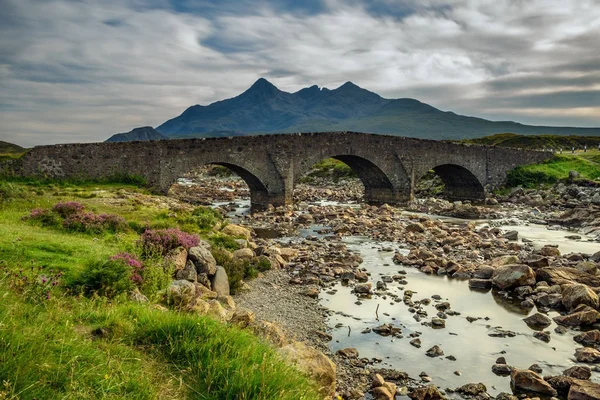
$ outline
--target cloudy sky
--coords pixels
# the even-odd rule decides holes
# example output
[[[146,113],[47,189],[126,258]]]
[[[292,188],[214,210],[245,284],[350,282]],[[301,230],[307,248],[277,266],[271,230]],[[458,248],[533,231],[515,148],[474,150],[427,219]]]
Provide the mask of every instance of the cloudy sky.
[[[261,76],[290,93],[314,84],[334,89],[348,80],[388,98],[413,97],[442,109],[497,120],[510,120],[539,125],[600,126],[600,0],[267,0],[263,1],[241,0],[201,1],[181,0],[0,0],[0,139],[26,146],[54,143],[102,141],[113,134],[146,125],[156,126],[194,104],[206,104],[239,94]]]

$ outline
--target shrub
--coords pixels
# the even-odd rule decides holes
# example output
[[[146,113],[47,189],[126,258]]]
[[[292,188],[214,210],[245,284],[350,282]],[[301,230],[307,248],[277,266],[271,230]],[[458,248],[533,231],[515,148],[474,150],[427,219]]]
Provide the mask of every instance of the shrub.
[[[5,202],[13,199],[23,197],[24,191],[21,187],[10,182],[6,182],[2,181],[0,184],[0,202]]]
[[[171,228],[169,229],[164,229],[146,230],[141,236],[140,243],[142,250],[142,254],[147,257],[153,255],[160,255],[164,256],[172,250],[180,246],[188,249],[198,245],[199,241],[199,236],[183,232],[176,228]]]
[[[80,274],[74,280],[71,285],[73,290],[80,292],[87,296],[94,294],[111,298],[123,293],[127,293],[135,288],[136,284],[133,279],[134,267],[131,266],[125,257],[119,255],[111,257],[109,260],[97,261],[88,263]]]
[[[116,261],[120,261],[130,266],[132,270],[131,273],[131,280],[138,285],[142,284],[143,279],[142,275],[144,270],[144,266],[141,261],[140,261],[133,255],[127,252],[123,252],[118,254],[111,257],[110,260]]]
[[[212,252],[213,255],[218,264],[223,266],[227,273],[232,294],[234,294],[240,289],[242,280],[253,279],[257,277],[259,272],[264,272],[271,269],[271,262],[265,255],[251,260],[236,260],[232,259],[230,254],[225,249],[219,248],[215,248]]]
[[[33,221],[41,223],[44,226],[55,226],[59,224],[59,218],[48,209],[42,208],[36,208],[31,210],[29,216],[23,217],[23,219],[27,219]]]
[[[114,233],[126,230],[128,226],[126,221],[122,217],[112,214],[95,214],[91,212],[86,213],[80,213],[74,214],[66,218],[63,222],[63,227],[70,231],[89,233],[100,233],[107,231]]]
[[[84,205],[78,202],[72,201],[66,202],[60,202],[53,206],[52,211],[56,212],[60,217],[65,218],[69,217],[75,214],[81,213],[85,209]]]
[[[223,220],[223,216],[216,210],[212,208],[208,207],[198,207],[193,210],[192,215],[194,221],[198,227],[202,230],[208,230],[212,229],[215,225]]]
[[[174,265],[172,262],[167,262],[164,257],[154,257],[144,260],[144,268],[141,275],[143,279],[140,289],[143,294],[150,298],[154,298],[169,286],[173,279]]]
[[[212,235],[207,238],[207,241],[217,248],[219,247],[224,248],[231,251],[236,250],[240,248],[240,246],[233,237],[221,233],[217,233],[219,234]]]

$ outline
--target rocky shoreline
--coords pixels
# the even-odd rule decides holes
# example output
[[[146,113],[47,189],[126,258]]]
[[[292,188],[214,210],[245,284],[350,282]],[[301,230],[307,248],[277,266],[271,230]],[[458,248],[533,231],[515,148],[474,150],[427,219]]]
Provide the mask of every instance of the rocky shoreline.
[[[355,202],[359,199],[360,187],[343,195],[333,187],[301,186],[296,195],[298,202],[294,207],[283,207],[236,218],[234,222],[261,231],[272,231],[293,236],[300,230],[317,227],[316,235],[295,238],[283,244],[275,239],[250,238],[249,246],[257,257],[268,248],[273,258],[281,247],[293,249],[297,254],[277,264],[279,268],[246,283],[249,290],[233,297],[238,307],[251,309],[259,320],[276,322],[292,337],[325,353],[337,366],[337,394],[344,398],[362,398],[367,391],[373,398],[384,399],[406,394],[415,399],[436,399],[458,392],[467,397],[489,398],[484,385],[475,383],[441,391],[422,377],[410,377],[401,371],[378,369],[376,360],[363,359],[352,349],[331,353],[328,343],[331,339],[325,321],[329,314],[318,302],[319,292],[328,290],[339,282],[352,287],[357,297],[373,295],[396,297],[392,292],[386,292],[386,281],[374,282],[361,268],[361,260],[340,241],[345,236],[366,236],[378,242],[387,240],[411,251],[407,254],[396,253],[393,260],[396,264],[417,268],[425,274],[445,275],[450,278],[468,280],[470,288],[494,291],[504,297],[517,299],[523,309],[537,308],[539,312],[527,324],[540,325],[539,340],[548,340],[553,333],[542,329],[548,325],[547,311],[554,310],[561,313],[553,320],[564,329],[594,328],[600,317],[598,301],[600,254],[561,254],[555,246],[549,245],[537,248],[525,240],[518,241],[518,232],[501,229],[504,223],[535,223],[573,229],[573,241],[583,234],[600,244],[600,193],[598,188],[560,185],[539,191],[516,189],[503,196],[490,197],[484,206],[432,198],[418,201],[403,209],[389,206],[375,207],[361,204],[355,207],[309,204],[314,201]],[[509,375],[515,392],[522,398],[530,396],[571,396],[570,392],[593,394],[591,398],[600,393],[598,385],[588,380],[588,366],[582,365],[560,376],[543,377],[530,369],[520,370],[499,359],[491,370]],[[577,361],[593,365],[600,361],[600,331],[593,331],[580,341],[583,345],[575,354]],[[432,318],[422,312],[423,300],[414,301],[407,289],[400,301],[414,309],[414,315],[425,323],[444,325],[444,318],[452,317],[452,309],[446,308]],[[486,225],[463,221],[450,223],[420,215],[409,215],[406,211],[443,215],[459,218],[493,221]],[[394,335],[394,327],[378,327],[382,335]],[[497,398],[516,398],[512,394],[502,393]],[[401,281],[403,276],[388,276],[390,280]],[[211,184],[213,188],[223,183],[217,179]]]

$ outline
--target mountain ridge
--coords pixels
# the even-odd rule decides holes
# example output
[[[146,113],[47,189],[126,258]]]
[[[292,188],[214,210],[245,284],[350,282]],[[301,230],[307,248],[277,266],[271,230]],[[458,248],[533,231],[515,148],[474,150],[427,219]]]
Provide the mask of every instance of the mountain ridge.
[[[168,137],[162,134],[153,128],[149,126],[135,128],[128,132],[115,134],[108,138],[105,142],[117,142],[134,141],[138,141],[159,140],[168,139]]]
[[[600,128],[559,127],[527,125],[512,121],[490,121],[482,118],[460,115],[450,111],[443,111],[416,99],[408,98],[388,99],[348,81],[335,89],[319,88],[316,84],[291,93],[283,91],[264,78],[260,78],[245,91],[237,96],[205,105],[194,105],[188,108],[180,115],[165,122],[155,130],[170,138],[223,136],[227,132],[237,135],[268,133],[312,132],[333,131],[356,131],[434,139],[464,139],[499,133],[510,132],[519,134],[600,135]]]

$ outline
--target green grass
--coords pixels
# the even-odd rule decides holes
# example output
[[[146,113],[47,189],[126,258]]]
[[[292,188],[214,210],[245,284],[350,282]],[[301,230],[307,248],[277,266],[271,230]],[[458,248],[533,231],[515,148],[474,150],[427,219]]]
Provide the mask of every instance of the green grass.
[[[507,180],[507,185],[512,187],[517,186],[532,187],[539,184],[550,184],[569,179],[569,171],[577,171],[582,179],[595,180],[600,180],[600,163],[596,162],[598,155],[591,153],[585,153],[589,155],[584,157],[577,155],[556,155],[550,159],[541,163],[518,167],[508,173]]]
[[[312,169],[305,176],[301,178],[300,182],[305,183],[309,183],[313,182],[315,178],[325,178],[332,179],[335,183],[341,179],[350,178],[357,178],[357,176],[353,170],[349,166],[343,162],[332,158],[327,158],[314,165]]]
[[[139,235],[134,229],[121,233],[106,232],[98,234],[68,232],[60,226],[46,227],[22,219],[34,207],[50,208],[59,201],[77,199],[90,211],[115,213],[140,226],[181,223],[206,237],[211,235],[209,227],[223,221],[219,214],[204,208],[174,209],[137,187],[117,184],[87,184],[29,182],[0,182],[0,250],[0,399],[175,399],[190,398],[215,399],[319,399],[314,384],[280,358],[272,347],[249,333],[205,317],[156,309],[150,304],[131,303],[124,294],[111,299],[95,295],[83,297],[71,295],[68,287],[86,268],[123,251],[136,252]],[[50,270],[65,272],[48,301],[37,275]],[[15,278],[22,269],[30,279]],[[102,338],[92,333],[99,330],[103,333]],[[219,235],[220,241],[227,242],[227,237]]]
[[[588,145],[588,149],[596,149],[600,143],[600,136],[581,136],[573,135],[569,136],[555,135],[522,135],[511,133],[502,133],[473,139],[462,140],[462,142],[467,143],[506,147],[537,149],[551,148],[556,150],[563,148],[563,152],[571,151],[571,148],[582,149],[584,145]]]

